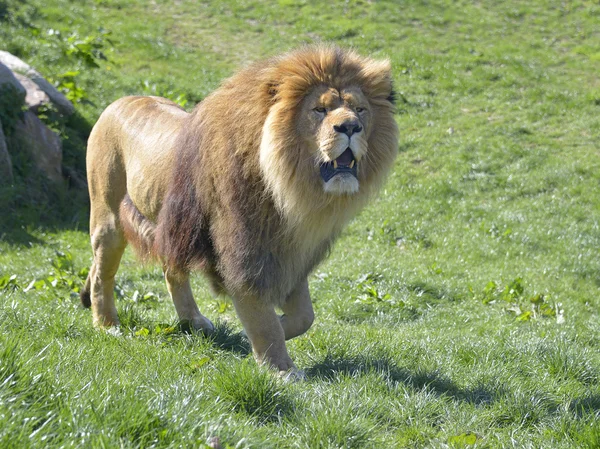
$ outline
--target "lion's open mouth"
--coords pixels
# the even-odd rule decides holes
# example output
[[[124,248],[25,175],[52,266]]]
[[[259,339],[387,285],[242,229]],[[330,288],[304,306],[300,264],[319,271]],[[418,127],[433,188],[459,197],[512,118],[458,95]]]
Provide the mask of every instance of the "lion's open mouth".
[[[327,182],[335,176],[345,174],[349,174],[357,178],[357,165],[358,165],[350,148],[347,148],[338,158],[333,161],[321,164],[320,169],[320,173],[323,180]]]

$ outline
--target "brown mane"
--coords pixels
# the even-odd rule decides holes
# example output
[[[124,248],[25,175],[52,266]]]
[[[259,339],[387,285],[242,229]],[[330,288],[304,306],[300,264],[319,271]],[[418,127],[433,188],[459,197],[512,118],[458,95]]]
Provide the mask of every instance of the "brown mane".
[[[254,64],[224,82],[220,88],[200,103],[188,118],[177,139],[177,159],[171,185],[159,214],[151,248],[137,237],[129,240],[144,252],[151,253],[173,269],[184,271],[200,269],[208,273],[216,285],[224,285],[229,293],[249,288],[272,297],[285,294],[291,284],[308,273],[323,257],[339,230],[317,245],[300,271],[291,274],[281,263],[282,256],[288,256],[289,237],[286,233],[285,220],[275,205],[261,174],[258,155],[264,123],[273,104],[285,105],[282,113],[289,117],[284,122],[292,125],[300,103],[312,87],[324,84],[340,89],[344,86],[359,85],[373,103],[391,107],[391,81],[377,63],[336,47],[324,45],[304,48],[289,54]],[[348,208],[349,199],[340,199],[334,210]],[[381,177],[380,170],[366,169],[363,178],[373,171],[373,177]],[[282,275],[295,278],[278,288]],[[300,165],[300,161],[291,159],[290,166]],[[379,158],[376,153],[372,159],[376,164]],[[298,143],[290,141],[289,145],[292,149]]]

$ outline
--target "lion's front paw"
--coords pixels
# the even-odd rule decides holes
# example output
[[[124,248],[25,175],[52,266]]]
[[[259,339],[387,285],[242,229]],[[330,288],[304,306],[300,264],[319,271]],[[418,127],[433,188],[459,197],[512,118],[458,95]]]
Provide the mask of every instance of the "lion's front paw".
[[[207,318],[203,316],[200,318],[196,318],[192,320],[180,320],[180,327],[183,332],[199,332],[206,336],[210,335],[214,332],[215,328],[213,323]]]

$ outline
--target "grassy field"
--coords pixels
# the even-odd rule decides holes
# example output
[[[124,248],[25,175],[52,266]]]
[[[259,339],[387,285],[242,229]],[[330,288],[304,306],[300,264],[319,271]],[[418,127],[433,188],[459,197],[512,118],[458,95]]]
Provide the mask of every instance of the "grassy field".
[[[22,57],[77,99],[78,121],[57,123],[64,135],[88,129],[108,103],[126,94],[163,94],[191,108],[240,65],[310,42],[328,40],[392,62],[399,99],[400,155],[382,195],[349,226],[329,257],[309,279],[317,317],[312,330],[288,344],[292,358],[308,374],[305,383],[285,384],[254,364],[230,303],[210,298],[206,283],[197,275],[192,282],[200,308],[219,325],[213,340],[179,332],[159,267],[140,265],[128,249],[118,276],[117,301],[123,326],[121,336],[92,329],[90,312],[81,308],[77,293],[91,260],[84,194],[68,191],[37,199],[18,169],[16,186],[1,193],[0,227],[0,447],[88,447],[95,448],[206,447],[207,439],[218,438],[223,448],[600,448],[600,4],[596,1],[533,2],[399,1],[222,1],[218,2],[113,0],[0,0],[0,47]],[[83,139],[71,138],[65,157],[83,171]]]

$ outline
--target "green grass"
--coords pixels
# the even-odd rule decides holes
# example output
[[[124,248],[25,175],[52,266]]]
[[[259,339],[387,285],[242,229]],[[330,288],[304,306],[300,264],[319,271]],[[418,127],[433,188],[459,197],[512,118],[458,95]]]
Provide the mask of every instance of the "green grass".
[[[399,98],[400,155],[381,196],[348,227],[329,258],[309,279],[317,316],[313,329],[288,344],[293,359],[308,374],[305,383],[285,384],[254,364],[230,304],[211,298],[204,280],[194,276],[193,285],[200,308],[219,325],[213,340],[179,332],[159,267],[140,265],[128,250],[118,275],[117,302],[123,325],[120,337],[93,330],[89,311],[81,309],[76,293],[90,263],[86,205],[73,190],[36,196],[39,187],[19,171],[16,186],[0,194],[0,447],[202,447],[209,437],[218,437],[223,447],[322,448],[439,447],[600,448],[600,157],[597,149],[600,136],[600,5],[596,2],[478,2],[337,2],[143,2],[131,0],[29,1],[0,0],[0,46],[22,57],[58,83],[66,72],[80,70],[75,80],[83,96],[77,104],[78,123],[56,123],[63,133],[72,135],[68,155],[80,171],[85,131],[112,100],[127,94],[162,94],[194,106],[240,65],[315,40],[333,41],[392,61]],[[70,34],[92,39],[109,60],[97,59],[93,68],[81,53],[68,53]]]

